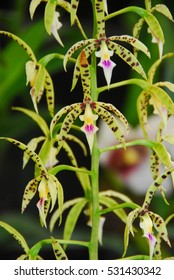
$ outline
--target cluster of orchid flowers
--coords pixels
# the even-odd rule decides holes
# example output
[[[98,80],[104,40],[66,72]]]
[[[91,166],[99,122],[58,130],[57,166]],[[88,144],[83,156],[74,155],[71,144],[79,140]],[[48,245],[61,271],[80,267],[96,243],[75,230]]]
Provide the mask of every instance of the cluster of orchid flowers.
[[[114,105],[98,101],[92,99],[91,92],[90,65],[88,61],[89,58],[94,52],[96,57],[100,59],[98,66],[102,67],[108,88],[109,89],[111,82],[113,70],[116,65],[111,59],[114,53],[127,63],[130,67],[139,73],[147,83],[138,101],[144,105],[147,85],[150,87],[151,104],[155,107],[155,112],[159,110],[163,119],[167,116],[164,112],[162,104],[158,105],[155,99],[157,90],[148,80],[143,68],[137,58],[136,52],[140,50],[150,58],[150,54],[147,48],[138,38],[140,30],[144,21],[148,23],[150,32],[153,36],[153,42],[158,42],[160,58],[162,60],[162,52],[164,40],[162,31],[156,19],[151,13],[155,10],[161,12],[171,20],[171,16],[168,10],[162,5],[152,9],[150,3],[147,10],[141,9],[141,12],[144,16],[136,25],[134,29],[134,36],[126,35],[120,35],[107,37],[105,33],[105,21],[108,15],[107,0],[95,0],[95,7],[97,22],[97,33],[96,38],[86,39],[76,42],[65,54],[63,63],[65,71],[67,63],[75,52],[81,50],[75,61],[72,85],[72,89],[74,89],[80,75],[83,89],[83,101],[66,106],[61,109],[54,115],[54,91],[52,81],[44,65],[43,60],[37,61],[34,55],[28,47],[22,41],[17,39],[18,43],[26,48],[31,60],[26,63],[26,68],[27,84],[30,83],[31,88],[30,93],[36,113],[38,113],[37,106],[45,90],[49,111],[52,117],[49,132],[46,127],[46,133],[52,140],[57,134],[57,125],[60,119],[65,115],[59,132],[59,136],[55,138],[59,146],[54,151],[54,161],[51,165],[51,169],[57,163],[56,157],[60,150],[64,145],[65,141],[70,130],[78,117],[83,123],[81,129],[85,134],[91,155],[92,153],[95,134],[98,130],[96,123],[99,117],[107,124],[120,143],[125,147],[125,140],[122,124],[127,132],[129,131],[128,122],[124,116]],[[31,150],[18,141],[7,138],[5,139],[18,146],[34,160],[41,172],[32,180],[27,184],[24,194],[22,206],[22,212],[25,210],[28,204],[38,190],[39,194],[39,200],[37,204],[42,225],[46,226],[46,218],[49,210],[52,211],[57,201],[60,215],[61,218],[63,203],[63,190],[61,185],[57,178],[52,174],[48,172],[47,168],[38,157],[35,152]],[[140,227],[144,232],[144,237],[148,238],[150,249],[150,258],[152,258],[155,248],[158,244],[158,240],[153,233],[153,225],[164,240],[170,245],[163,219],[147,209],[137,208],[128,215],[127,224],[129,232],[133,233],[132,223],[138,216],[140,219]],[[60,15],[56,10],[57,5],[62,7],[70,13],[71,21],[71,25],[76,22],[85,38],[85,35],[79,21],[76,13],[78,8],[79,0],[71,0],[71,5],[68,1],[60,0],[54,1],[52,0],[46,1],[45,16],[45,26],[48,33],[53,35],[60,45],[64,46],[58,32],[62,25],[59,19]],[[36,7],[44,0],[32,0],[30,6],[30,13],[32,19],[36,9]],[[124,42],[130,44],[134,49],[134,54],[129,50],[114,41]],[[166,102],[166,107],[174,112],[174,108],[168,98]],[[2,33],[8,36],[16,39],[15,35],[11,36],[7,31]],[[136,13],[140,13],[137,7]],[[101,217],[101,223],[103,223],[103,217]],[[163,99],[165,96],[161,93]]]
[[[162,51],[164,41],[160,26],[158,34],[153,32],[153,23],[147,21],[146,16],[139,21],[135,27],[134,30],[135,37],[127,35],[115,36],[106,37],[104,30],[105,30],[105,23],[102,19],[107,12],[107,1],[96,1],[95,5],[98,25],[98,31],[97,38],[91,39],[86,39],[76,43],[68,50],[64,58],[64,68],[66,71],[66,65],[68,61],[77,50],[83,48],[76,60],[74,70],[72,86],[73,90],[80,75],[82,83],[84,96],[83,103],[76,103],[63,108],[55,114],[51,122],[50,129],[51,135],[55,134],[56,125],[61,117],[66,114],[60,130],[60,134],[57,154],[61,148],[66,137],[73,124],[77,118],[84,122],[81,130],[85,133],[91,154],[93,149],[94,136],[98,129],[96,122],[99,116],[106,122],[117,138],[124,146],[125,142],[122,129],[114,115],[122,122],[128,132],[128,123],[124,116],[112,104],[108,104],[101,102],[92,100],[90,92],[91,85],[90,82],[90,66],[88,62],[89,57],[94,51],[97,58],[101,58],[98,66],[102,67],[108,88],[109,89],[111,81],[113,69],[117,64],[111,60],[111,56],[115,53],[136,71],[146,80],[147,79],[146,74],[143,69],[136,56],[136,52],[140,50],[146,54],[150,59],[150,54],[147,48],[138,38],[139,33],[136,31],[141,29],[143,22],[146,21],[149,25],[149,31],[152,35],[152,42],[158,43],[160,58],[162,58]],[[140,215],[139,210],[135,212],[141,216],[140,228],[142,228],[144,232],[144,236],[149,240],[150,250],[150,258],[152,258],[157,241],[152,231],[153,224],[151,219],[152,215],[148,212],[143,215]],[[56,10],[56,5],[54,1],[47,1],[47,11],[51,6],[52,14],[52,20],[49,21],[49,26],[45,20],[45,23],[48,34],[52,33],[58,42],[63,45],[59,35],[58,36],[58,31],[62,25],[58,19],[60,15]],[[73,24],[77,18],[76,14],[79,2],[71,0],[71,24]],[[27,67],[27,81],[30,82],[31,86],[35,88],[35,83],[32,82],[38,74],[35,67],[33,72],[33,76],[31,76],[31,68]],[[42,204],[49,191],[41,190],[42,182],[39,186],[39,191],[41,199],[38,203],[38,207],[42,208]],[[127,49],[114,41],[118,41],[125,42],[134,47],[135,55]],[[36,8],[40,1],[32,0],[30,7],[30,11],[32,18]],[[157,10],[171,19],[171,15],[164,8],[159,6]],[[57,4],[69,9],[69,3],[64,3],[67,1],[58,1]],[[148,14],[156,10],[149,7]],[[156,22],[156,18],[152,17],[152,21]],[[39,214],[43,217],[41,209]],[[138,216],[134,212],[133,217]],[[43,92],[44,88],[40,90]],[[155,102],[154,107],[155,109],[156,104]],[[134,234],[133,233],[132,229],[129,230]],[[39,101],[38,99],[35,103]]]

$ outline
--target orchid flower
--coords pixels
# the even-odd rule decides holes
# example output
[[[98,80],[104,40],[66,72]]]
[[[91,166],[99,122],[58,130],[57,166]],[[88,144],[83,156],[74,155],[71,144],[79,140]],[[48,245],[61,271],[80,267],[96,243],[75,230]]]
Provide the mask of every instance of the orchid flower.
[[[106,80],[108,87],[108,89],[111,81],[111,80],[113,68],[114,68],[116,64],[112,61],[110,60],[110,56],[114,55],[113,54],[113,51],[109,51],[108,49],[105,41],[102,41],[100,48],[100,51],[95,52],[96,56],[101,58],[101,59],[98,65],[102,67],[103,69]]]
[[[154,235],[153,234],[152,229],[153,225],[152,221],[147,213],[145,215],[141,217],[143,219],[140,222],[140,227],[144,232],[143,237],[146,237],[148,239],[149,245],[149,250],[150,260],[152,259],[154,252],[155,245],[156,243],[156,239]]]
[[[85,122],[81,129],[86,135],[90,150],[90,153],[92,150],[93,142],[94,138],[94,134],[97,132],[98,128],[95,124],[95,122],[98,118],[98,115],[109,126],[111,130],[115,135],[120,143],[125,144],[122,128],[117,120],[117,118],[122,122],[128,132],[128,123],[126,119],[119,110],[112,105],[113,104],[109,104],[102,102],[93,102],[91,98],[90,91],[91,86],[89,65],[84,52],[82,51],[80,55],[80,67],[81,77],[84,95],[83,102],[79,103],[72,104],[62,108],[61,110],[57,112],[53,118],[50,127],[51,135],[53,135],[53,131],[57,123],[62,116],[62,115],[66,114],[60,130],[60,140],[58,143],[58,152],[63,145],[64,140],[71,127],[77,118],[80,117],[80,120]],[[83,116],[80,114],[84,112]]]
[[[50,174],[43,174],[31,180],[27,185],[24,192],[22,204],[22,211],[23,213],[31,200],[34,196],[38,189],[39,196],[39,200],[37,203],[37,207],[39,211],[39,215],[41,220],[41,224],[43,224],[46,228],[46,218],[49,210],[52,211],[55,206],[57,199],[58,201],[58,205],[60,213],[62,213],[63,197],[63,190],[61,185],[57,178],[54,175]]]
[[[67,52],[64,58],[64,67],[66,71],[66,66],[67,62],[76,51],[82,47],[87,59],[94,51],[97,57],[100,57],[100,61],[98,65],[103,68],[105,77],[109,88],[112,76],[112,71],[116,64],[109,59],[114,53],[118,55],[122,59],[145,79],[146,79],[146,75],[143,68],[135,56],[127,49],[121,45],[114,42],[114,41],[118,41],[125,42],[131,45],[135,48],[142,51],[150,58],[150,54],[147,48],[142,42],[137,39],[133,37],[128,35],[114,36],[107,37],[105,34],[105,21],[101,19],[103,19],[105,12],[106,14],[107,8],[106,1],[100,1],[96,0],[95,3],[97,23],[97,28],[98,32],[96,38],[89,39],[80,41],[73,45]],[[76,84],[80,74],[80,54],[77,58],[74,70],[72,89],[74,88]]]
[[[128,215],[127,220],[127,225],[125,229],[125,241],[127,245],[129,241],[129,235],[131,232],[134,237],[133,223],[137,217],[138,218],[140,219],[140,227],[143,231],[143,237],[147,237],[149,244],[149,256],[151,260],[154,254],[157,258],[161,255],[160,248],[161,239],[163,239],[170,247],[171,245],[168,236],[168,235],[165,223],[162,217],[157,214],[153,212],[149,211],[147,206],[149,206],[151,198],[147,194],[144,203],[142,207],[138,207],[130,212]],[[153,233],[153,226],[157,232],[157,233],[156,237]],[[151,188],[149,188],[149,192],[151,192]],[[127,251],[127,246],[126,249]]]
[[[81,121],[84,121],[84,125],[81,128],[81,130],[85,133],[89,146],[91,152],[92,150],[94,138],[94,135],[98,129],[98,127],[96,127],[94,123],[98,118],[98,116],[94,114],[93,113],[89,103],[87,103],[85,108],[85,112],[84,115],[80,115],[79,117]]]

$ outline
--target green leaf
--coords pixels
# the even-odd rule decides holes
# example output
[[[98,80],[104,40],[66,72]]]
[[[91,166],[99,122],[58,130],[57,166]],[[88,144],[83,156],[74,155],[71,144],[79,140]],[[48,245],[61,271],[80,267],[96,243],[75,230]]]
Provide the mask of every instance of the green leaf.
[[[60,217],[61,213],[60,213],[59,209],[57,209],[52,216],[51,219],[49,229],[50,227],[50,232],[52,232],[54,228],[55,224]],[[78,202],[82,200],[82,198],[76,198],[69,201],[66,201],[63,205],[62,209],[62,213],[67,209],[72,206]]]
[[[65,224],[64,231],[64,236],[63,238],[68,240],[70,239],[76,224],[80,214],[87,203],[87,200],[83,198],[75,204],[71,209],[68,214]]]
[[[58,260],[66,260],[68,259],[66,254],[62,247],[59,243],[57,239],[55,239],[52,237],[51,236],[53,250],[56,258]]]
[[[2,221],[0,221],[0,227],[4,228],[7,231],[17,240],[20,245],[24,250],[26,254],[28,253],[29,249],[29,248],[23,236],[15,229],[13,227]]]
[[[47,136],[49,135],[49,129],[47,124],[43,118],[39,115],[33,111],[31,111],[31,110],[20,107],[12,107],[12,109],[18,111],[22,112],[34,120],[38,125],[46,137]]]

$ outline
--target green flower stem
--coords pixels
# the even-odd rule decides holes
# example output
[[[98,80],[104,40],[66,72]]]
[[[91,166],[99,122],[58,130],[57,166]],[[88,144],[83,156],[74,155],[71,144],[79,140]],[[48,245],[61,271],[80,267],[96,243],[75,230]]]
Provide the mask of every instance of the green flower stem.
[[[127,147],[141,145],[145,146],[150,149],[154,149],[153,148],[156,142],[154,142],[149,140],[141,139],[137,139],[139,140],[135,140],[130,142],[125,143],[125,147]],[[98,151],[100,151],[100,154],[106,152],[119,149],[123,148],[123,145],[122,144],[118,144],[116,145],[104,148],[102,148]]]
[[[148,15],[148,12],[144,9],[140,7],[134,6],[131,6],[124,8],[110,14],[105,17],[105,21],[117,16],[121,14],[123,14],[129,12],[133,12],[137,13],[140,17],[144,17]]]
[[[95,136],[94,143],[92,152],[91,163],[91,168],[92,174],[91,178],[92,196],[92,223],[91,236],[89,250],[89,256],[90,260],[97,260],[98,258],[98,245],[99,225],[100,220],[99,205],[99,163],[100,155],[97,142],[97,138]]]
[[[91,171],[92,173],[91,178],[92,200],[92,225],[90,242],[89,247],[89,259],[92,260],[97,260],[98,258],[98,247],[99,225],[100,220],[99,207],[99,164],[100,156],[96,134],[94,137],[94,142],[91,157]],[[90,69],[91,79],[91,97],[93,102],[97,102],[98,98],[97,85],[96,64],[96,57],[94,53],[93,53],[91,57],[91,65]],[[93,36],[94,38],[97,34],[97,23],[95,11],[95,4],[96,3],[92,2],[93,12]]]
[[[50,239],[44,239],[40,241],[35,244],[28,252],[29,255],[31,260],[36,258],[36,257],[39,253],[39,252],[43,247],[43,246],[47,245],[52,244],[52,240]],[[65,244],[68,245],[77,245],[87,247],[89,247],[89,242],[74,240],[66,240],[58,239],[58,242],[63,245]]]
[[[149,86],[149,83],[146,81],[142,79],[132,78],[134,79],[130,79],[119,82],[114,83],[109,86],[110,90],[111,89],[127,85],[132,84],[134,84],[142,88],[143,89],[144,89]],[[108,86],[103,86],[99,88],[98,87],[97,93],[99,94],[104,91],[108,90]]]

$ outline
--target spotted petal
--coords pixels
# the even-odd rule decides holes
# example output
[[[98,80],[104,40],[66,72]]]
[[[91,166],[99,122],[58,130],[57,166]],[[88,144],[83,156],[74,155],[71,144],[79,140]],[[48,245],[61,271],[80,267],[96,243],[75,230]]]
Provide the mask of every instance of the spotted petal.
[[[51,122],[50,127],[50,132],[52,136],[54,128],[55,127],[61,117],[65,114],[70,112],[76,105],[76,104],[72,104],[74,105],[68,105],[64,107],[56,113]],[[81,104],[82,103],[77,103],[77,104]]]
[[[77,58],[76,63],[74,68],[73,79],[72,84],[71,91],[74,89],[80,75],[80,68],[81,54],[79,54],[79,56]],[[96,48],[95,43],[91,43],[93,44],[90,44],[86,47],[83,49],[84,54],[85,52],[86,59],[88,58],[95,49]]]
[[[0,35],[4,35],[8,37],[18,43],[24,50],[28,55],[32,61],[34,61],[36,64],[36,59],[34,54],[32,50],[26,42],[25,42],[17,36],[12,33],[5,31],[0,31]]]
[[[119,36],[112,36],[108,38],[112,41],[118,41],[116,40],[126,42],[133,46],[135,48],[142,51],[143,52],[150,58],[150,54],[148,48],[140,41],[136,38],[128,35],[123,35]]]
[[[38,6],[43,0],[33,0],[30,2],[29,9],[31,19],[33,19],[34,14],[36,9]]]
[[[79,3],[80,0],[71,0],[71,25],[73,25],[76,18],[77,11]]]
[[[159,234],[162,239],[170,246],[171,246],[170,242],[168,238],[168,235],[165,223],[162,217],[159,216],[159,215],[152,212],[149,212],[149,215],[151,218],[155,228]]]
[[[75,104],[74,108],[67,114],[62,124],[60,132],[60,138],[58,142],[58,147],[57,152],[59,152],[62,147],[63,144],[67,134],[68,134],[69,131],[72,125],[77,118],[81,113],[82,112],[81,105],[81,104],[76,103],[78,104]]]
[[[23,213],[26,208],[31,200],[33,198],[37,191],[39,181],[41,180],[41,176],[38,176],[38,177],[31,180],[27,185],[24,191],[23,200],[22,198],[22,203],[21,212]]]
[[[94,42],[96,40],[92,39],[87,39],[89,40],[82,40],[76,43],[69,49],[65,55],[63,64],[64,66],[65,72],[66,70],[66,65],[68,61],[73,54],[75,52],[82,47],[88,44],[90,44]]]
[[[122,46],[114,42],[109,42],[108,45],[108,47],[112,50],[119,56],[129,65],[136,71],[146,79],[147,78],[143,68],[135,56],[128,50]]]
[[[94,109],[94,113],[95,112],[103,119],[113,132],[117,138],[123,145],[124,147],[125,141],[122,130],[120,126],[120,125],[116,119],[109,111],[104,108],[103,108],[97,104],[96,105]]]
[[[97,102],[98,105],[108,110],[109,111],[114,113],[124,125],[128,133],[129,129],[129,125],[127,120],[123,114],[112,104],[111,103]]]

